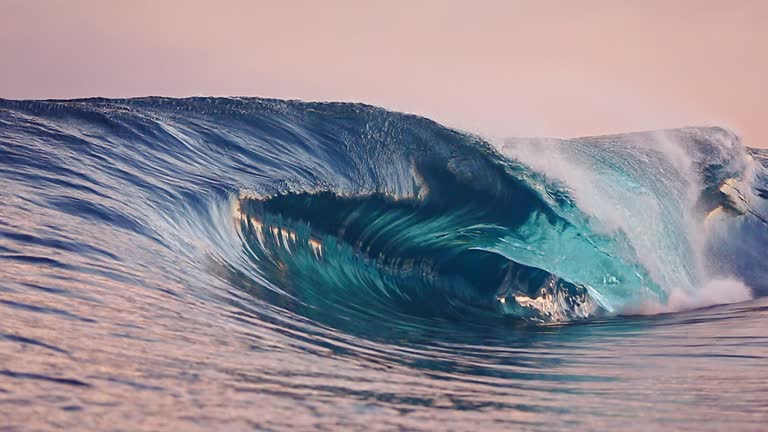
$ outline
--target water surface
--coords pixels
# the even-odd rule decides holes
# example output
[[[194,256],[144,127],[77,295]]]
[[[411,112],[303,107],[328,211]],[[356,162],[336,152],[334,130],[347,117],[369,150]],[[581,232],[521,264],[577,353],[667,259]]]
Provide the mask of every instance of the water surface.
[[[722,128],[704,128],[568,140],[511,140],[495,145],[426,120],[362,105],[203,98],[181,100],[147,99],[26,102],[0,100],[0,425],[11,430],[556,430],[761,430],[768,419],[768,312],[765,246],[768,242],[765,156]]]

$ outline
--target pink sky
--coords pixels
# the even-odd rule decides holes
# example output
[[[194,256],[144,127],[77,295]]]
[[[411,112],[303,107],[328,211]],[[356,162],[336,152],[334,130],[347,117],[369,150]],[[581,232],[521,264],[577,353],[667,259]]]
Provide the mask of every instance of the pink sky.
[[[361,101],[425,115],[450,125],[493,136],[544,135],[564,137],[690,125],[724,125],[739,132],[748,146],[768,148],[768,125],[764,121],[768,67],[768,1],[653,0],[633,1],[562,0],[514,1],[292,1],[0,0],[0,98],[51,98],[144,96],[237,95],[324,100]]]

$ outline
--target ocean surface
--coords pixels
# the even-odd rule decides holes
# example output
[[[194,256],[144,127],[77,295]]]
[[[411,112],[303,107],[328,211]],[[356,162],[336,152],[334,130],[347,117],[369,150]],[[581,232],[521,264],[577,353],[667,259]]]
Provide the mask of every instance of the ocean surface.
[[[718,127],[690,128],[564,140],[538,138],[491,140],[444,127],[428,119],[365,105],[242,98],[143,98],[119,100],[27,101],[0,100],[0,430],[123,430],[127,431],[262,430],[766,430],[768,412],[768,151],[747,148],[734,133]]]

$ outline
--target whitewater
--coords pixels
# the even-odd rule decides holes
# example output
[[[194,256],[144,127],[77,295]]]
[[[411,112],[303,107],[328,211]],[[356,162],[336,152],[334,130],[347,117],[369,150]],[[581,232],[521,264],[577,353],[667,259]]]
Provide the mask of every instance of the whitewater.
[[[696,127],[569,139],[537,138],[488,139],[443,126],[425,118],[361,104],[319,103],[253,98],[155,98],[26,101],[0,100],[0,415],[0,427],[42,430],[232,430],[323,429],[367,430],[624,429],[759,430],[768,418],[768,385],[763,376],[768,359],[768,257],[768,151],[746,147],[735,133],[720,127]]]

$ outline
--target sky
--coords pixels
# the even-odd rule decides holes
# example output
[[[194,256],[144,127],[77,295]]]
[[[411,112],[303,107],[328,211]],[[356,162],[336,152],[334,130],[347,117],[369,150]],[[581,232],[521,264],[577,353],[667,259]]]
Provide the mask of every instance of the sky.
[[[768,59],[768,0],[669,0],[615,1],[593,0],[356,1],[136,0],[0,0],[0,97],[18,99],[147,96],[255,96],[312,100],[357,101],[424,115],[445,124],[492,137],[519,136],[570,137],[694,125],[721,125],[735,130],[750,147],[768,147],[768,122],[764,122]]]

